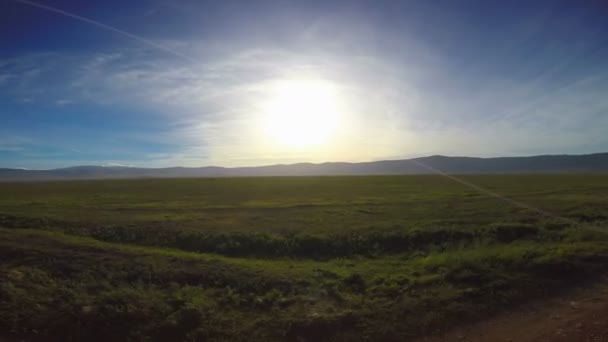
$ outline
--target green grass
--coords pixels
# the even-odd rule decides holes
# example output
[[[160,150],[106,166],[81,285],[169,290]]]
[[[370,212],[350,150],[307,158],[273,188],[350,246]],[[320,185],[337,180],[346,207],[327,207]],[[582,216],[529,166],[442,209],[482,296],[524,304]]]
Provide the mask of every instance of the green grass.
[[[318,232],[366,229],[381,229],[421,227],[434,227],[441,225],[471,227],[494,223],[497,218],[507,221],[534,219],[534,214],[440,176],[319,177],[271,178],[126,180],[23,183],[0,183],[0,212],[29,217],[44,217],[83,224],[141,224],[224,232],[230,231],[287,232]],[[608,203],[605,195],[608,190],[607,177],[600,175],[525,175],[521,176],[468,176],[464,179],[493,191],[561,215],[570,216],[605,207]]]
[[[25,339],[56,340],[126,341],[169,340],[175,341],[372,340],[400,341],[489,314],[517,302],[591,279],[604,271],[608,255],[608,175],[521,175],[513,176],[466,176],[464,180],[551,214],[547,217],[440,176],[313,177],[273,178],[132,180],[21,183],[0,183],[0,329]]]

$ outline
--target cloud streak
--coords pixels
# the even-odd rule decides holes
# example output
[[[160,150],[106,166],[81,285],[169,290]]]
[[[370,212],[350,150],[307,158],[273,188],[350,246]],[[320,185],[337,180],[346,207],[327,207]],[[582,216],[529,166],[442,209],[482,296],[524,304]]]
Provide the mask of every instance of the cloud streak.
[[[103,23],[92,19],[88,18],[54,7],[27,0],[12,0],[12,1],[29,6],[57,14],[80,21],[81,22],[109,31],[119,34],[125,37],[140,43],[160,50],[191,62],[195,62],[196,60],[167,46],[157,43],[153,41],[131,33]]]

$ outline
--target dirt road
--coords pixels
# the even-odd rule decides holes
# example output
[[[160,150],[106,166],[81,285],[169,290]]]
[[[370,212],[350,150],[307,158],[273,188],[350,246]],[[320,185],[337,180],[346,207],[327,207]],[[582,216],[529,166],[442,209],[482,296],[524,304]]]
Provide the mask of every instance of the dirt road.
[[[423,338],[417,342],[465,341],[470,342],[507,342],[608,342],[608,278],[591,286],[575,290],[554,299],[525,304],[510,311],[484,321],[465,327],[460,327],[440,336]]]

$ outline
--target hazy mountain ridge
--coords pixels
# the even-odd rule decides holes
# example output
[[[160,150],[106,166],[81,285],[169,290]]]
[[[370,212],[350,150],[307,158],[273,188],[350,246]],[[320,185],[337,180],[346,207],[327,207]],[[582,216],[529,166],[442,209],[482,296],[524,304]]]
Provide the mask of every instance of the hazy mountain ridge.
[[[32,170],[0,168],[0,181],[23,180],[55,180],[88,179],[139,178],[203,177],[285,176],[328,175],[361,175],[432,174],[440,172],[452,174],[492,174],[541,173],[608,173],[608,152],[583,155],[547,155],[524,157],[502,157],[492,158],[433,156],[410,159],[352,163],[347,162],[305,163],[230,168],[210,166],[204,167],[185,167],[147,168],[116,166],[78,166],[47,170]]]

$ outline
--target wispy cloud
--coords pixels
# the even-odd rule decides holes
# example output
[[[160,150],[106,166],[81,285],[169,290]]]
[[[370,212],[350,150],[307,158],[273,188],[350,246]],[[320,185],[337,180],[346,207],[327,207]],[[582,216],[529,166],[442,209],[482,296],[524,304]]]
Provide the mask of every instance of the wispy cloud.
[[[8,132],[1,132],[0,137],[0,151],[5,152],[20,152],[24,150],[32,144],[32,140],[28,138],[20,136],[13,135]]]
[[[38,52],[0,61],[0,89],[12,99],[21,99],[22,105],[55,106],[67,111],[79,104],[125,112],[124,116],[144,123],[153,119],[162,122],[163,130],[118,132],[143,143],[163,143],[171,146],[172,150],[142,154],[137,162],[148,166],[217,164],[222,165],[242,165],[292,161],[363,160],[413,156],[433,153],[487,155],[564,152],[608,148],[605,133],[608,129],[608,71],[597,67],[571,71],[579,60],[590,60],[595,50],[584,44],[575,46],[574,53],[554,62],[546,58],[525,58],[534,52],[527,48],[545,28],[533,20],[518,28],[511,40],[501,43],[500,52],[522,63],[502,70],[507,63],[499,56],[480,56],[470,61],[455,57],[406,32],[387,51],[375,48],[375,40],[384,38],[363,24],[356,26],[356,35],[343,28],[321,22],[306,28],[298,38],[300,45],[231,44],[220,49],[210,48],[207,40],[149,40],[87,18],[51,10],[105,30],[116,31],[145,45],[141,47],[77,53]],[[316,151],[295,151],[269,144],[259,128],[260,102],[269,97],[273,81],[299,78],[319,78],[329,80],[337,86],[348,108],[342,126],[331,146]],[[343,36],[338,39],[319,37],[332,29]],[[20,147],[0,141],[0,148],[15,149]],[[463,42],[453,38],[451,48],[457,50]],[[129,160],[105,158],[116,162],[129,164]],[[561,52],[558,43],[549,50]],[[145,15],[155,15],[154,8]]]
[[[63,106],[68,105],[74,103],[74,101],[70,99],[58,99],[55,103],[59,106]]]

